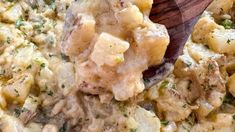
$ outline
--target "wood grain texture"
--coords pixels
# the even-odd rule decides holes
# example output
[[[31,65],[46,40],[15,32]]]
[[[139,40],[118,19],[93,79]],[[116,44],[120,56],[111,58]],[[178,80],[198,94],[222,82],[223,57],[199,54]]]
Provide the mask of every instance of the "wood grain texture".
[[[191,33],[193,27],[197,21],[199,17],[212,1],[213,0],[154,0],[153,8],[152,9],[150,15],[150,19],[155,22],[158,23],[165,25],[167,27],[169,35],[170,35],[170,43],[165,54],[164,61],[162,64],[156,66],[148,67],[150,68],[143,73],[143,79],[148,80],[146,86],[148,87],[159,82],[162,79],[169,74],[169,71],[173,66],[175,62],[178,57],[182,52],[184,46],[188,38]]]

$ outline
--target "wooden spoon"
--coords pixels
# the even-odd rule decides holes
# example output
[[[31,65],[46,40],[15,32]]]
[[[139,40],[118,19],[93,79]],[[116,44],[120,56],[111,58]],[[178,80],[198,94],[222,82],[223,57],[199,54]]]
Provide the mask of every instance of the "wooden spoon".
[[[184,46],[188,38],[191,33],[192,29],[200,16],[212,1],[213,0],[154,0],[153,8],[152,9],[150,15],[150,19],[155,22],[158,23],[165,25],[167,27],[169,35],[170,35],[170,43],[165,54],[164,60],[162,64],[155,66],[151,67],[143,73],[143,79],[144,77],[146,87],[149,87],[157,83],[163,79],[168,75],[170,74],[172,70],[171,70],[174,65],[175,62],[178,57],[182,52]]]

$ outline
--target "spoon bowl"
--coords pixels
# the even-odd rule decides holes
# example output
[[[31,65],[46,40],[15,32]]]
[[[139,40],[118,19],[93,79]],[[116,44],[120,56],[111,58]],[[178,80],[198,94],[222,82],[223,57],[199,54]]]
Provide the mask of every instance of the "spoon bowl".
[[[173,67],[176,60],[182,52],[184,46],[190,35],[193,28],[200,16],[212,1],[213,0],[154,0],[154,2],[150,15],[150,19],[155,22],[158,23],[165,25],[168,31],[170,38],[170,43],[167,48],[167,50],[165,54],[163,62],[159,65],[153,66],[148,68],[148,70],[144,71],[143,74],[143,78],[145,81],[145,85],[146,87],[150,87],[155,84],[159,82],[172,72]]]

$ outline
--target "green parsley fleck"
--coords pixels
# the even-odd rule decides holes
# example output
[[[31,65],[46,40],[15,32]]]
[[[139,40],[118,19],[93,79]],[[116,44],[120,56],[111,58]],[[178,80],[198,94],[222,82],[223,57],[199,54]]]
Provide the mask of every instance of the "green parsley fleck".
[[[19,97],[20,96],[18,90],[14,89],[15,93],[16,93],[16,97]]]
[[[164,80],[161,84],[160,88],[166,88],[168,86],[169,82],[168,80]]]
[[[21,113],[30,111],[26,108],[24,106],[21,110]]]
[[[223,104],[232,104],[235,100],[235,96],[234,98],[231,94],[227,94],[224,98],[223,100]]]
[[[151,81],[147,78],[143,78],[145,84],[151,83],[149,82]]]
[[[64,90],[65,86],[63,83],[61,86]]]
[[[176,89],[176,84],[172,84],[172,86],[170,86],[174,89]]]
[[[39,66],[42,68],[45,68],[45,63],[43,63]]]
[[[227,43],[230,44],[231,40],[229,39],[228,38]]]
[[[4,1],[10,2],[14,2],[14,0],[6,0]]]
[[[8,45],[9,44],[11,43],[11,38],[9,37],[8,36],[6,41]]]
[[[129,117],[128,116],[126,113],[122,115],[125,117]]]
[[[233,115],[233,120],[235,120],[235,115]]]
[[[161,123],[162,125],[167,126],[169,123],[170,122],[166,120],[162,120]]]
[[[26,69],[31,69],[32,67],[31,63],[30,65],[27,66]]]
[[[17,29],[18,28],[23,25],[23,21],[24,21],[22,17],[21,17],[16,21],[15,25]]]
[[[213,70],[213,68],[214,68],[212,64],[208,64],[208,70]]]
[[[222,21],[221,24],[222,25],[226,28],[224,29],[230,29],[234,28],[234,24],[231,20],[227,19],[226,19]]]
[[[68,127],[67,123],[66,121],[60,129],[59,132],[66,132]]]
[[[21,113],[21,110],[19,108],[15,108],[14,111],[14,115],[17,117],[19,117]]]
[[[50,96],[53,96],[54,93],[50,90],[51,91],[49,91],[46,93]]]
[[[137,132],[137,128],[132,128],[131,127],[130,132]]]

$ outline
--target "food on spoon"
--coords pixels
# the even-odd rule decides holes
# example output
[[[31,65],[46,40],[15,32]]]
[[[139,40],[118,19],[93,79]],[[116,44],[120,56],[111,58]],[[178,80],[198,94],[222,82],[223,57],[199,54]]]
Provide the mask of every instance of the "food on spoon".
[[[115,4],[113,0],[108,0],[104,2],[100,0],[80,0],[80,5],[71,7],[74,11],[68,11],[66,23],[64,28],[65,14],[70,4],[75,4],[70,0],[5,0],[0,2],[0,131],[7,132],[16,132],[20,131],[27,132],[58,131],[62,132],[79,131],[85,132],[89,131],[102,132],[110,131],[115,132],[151,132],[186,131],[199,132],[218,131],[235,132],[234,122],[235,112],[234,80],[235,68],[235,56],[227,49],[233,49],[227,47],[222,40],[229,37],[223,34],[234,31],[234,7],[230,0],[215,0],[210,9],[203,14],[194,30],[194,34],[188,40],[182,53],[175,64],[173,73],[159,83],[141,92],[144,87],[140,79],[142,75],[141,71],[148,66],[157,64],[161,62],[165,50],[157,50],[167,46],[166,32],[162,32],[166,27],[152,23],[147,19],[153,0],[131,0],[119,1]],[[102,84],[117,81],[114,90],[99,87],[91,82],[102,81],[99,76],[105,77],[111,81],[102,82]],[[20,16],[13,19],[11,9],[16,6]],[[66,46],[60,44],[63,39],[66,45],[66,40],[79,40]],[[124,101],[115,101],[112,91],[121,99],[129,98]],[[86,77],[90,82],[79,82]],[[215,13],[221,9],[226,9],[226,12]],[[131,24],[125,20],[137,20]],[[218,51],[211,46],[220,46]],[[109,6],[111,5],[119,5],[120,1],[124,6]],[[80,20],[84,27],[77,25]],[[132,92],[140,93],[133,97]],[[98,76],[89,76],[96,72]],[[214,42],[209,45],[209,38]],[[116,77],[117,72],[123,76]],[[88,42],[86,37],[93,38]],[[121,13],[116,15],[111,15],[115,12]],[[146,67],[138,67],[144,63]],[[66,36],[61,34],[64,29]],[[117,17],[124,20],[117,21]],[[123,87],[124,83],[129,88]],[[3,14],[9,14],[4,18]],[[81,19],[75,19],[81,15]],[[110,47],[116,47],[110,51]],[[62,47],[64,53],[60,52]],[[69,34],[72,38],[68,39]],[[150,58],[147,56],[155,56]]]
[[[146,11],[151,9],[150,2],[152,1],[144,2],[142,6],[139,1],[122,1],[122,2],[115,0],[110,1],[100,0],[96,2],[84,1],[74,2],[74,5],[69,10],[65,23],[64,39],[62,45],[62,51],[74,61],[76,62],[77,86],[81,91],[92,94],[97,94],[99,95],[112,93],[117,100],[126,100],[131,97],[135,96],[144,90],[144,82],[142,78],[142,72],[150,66],[158,64],[162,62],[167,46],[169,43],[169,37],[166,28],[162,25],[151,22],[148,17],[148,13]]]

